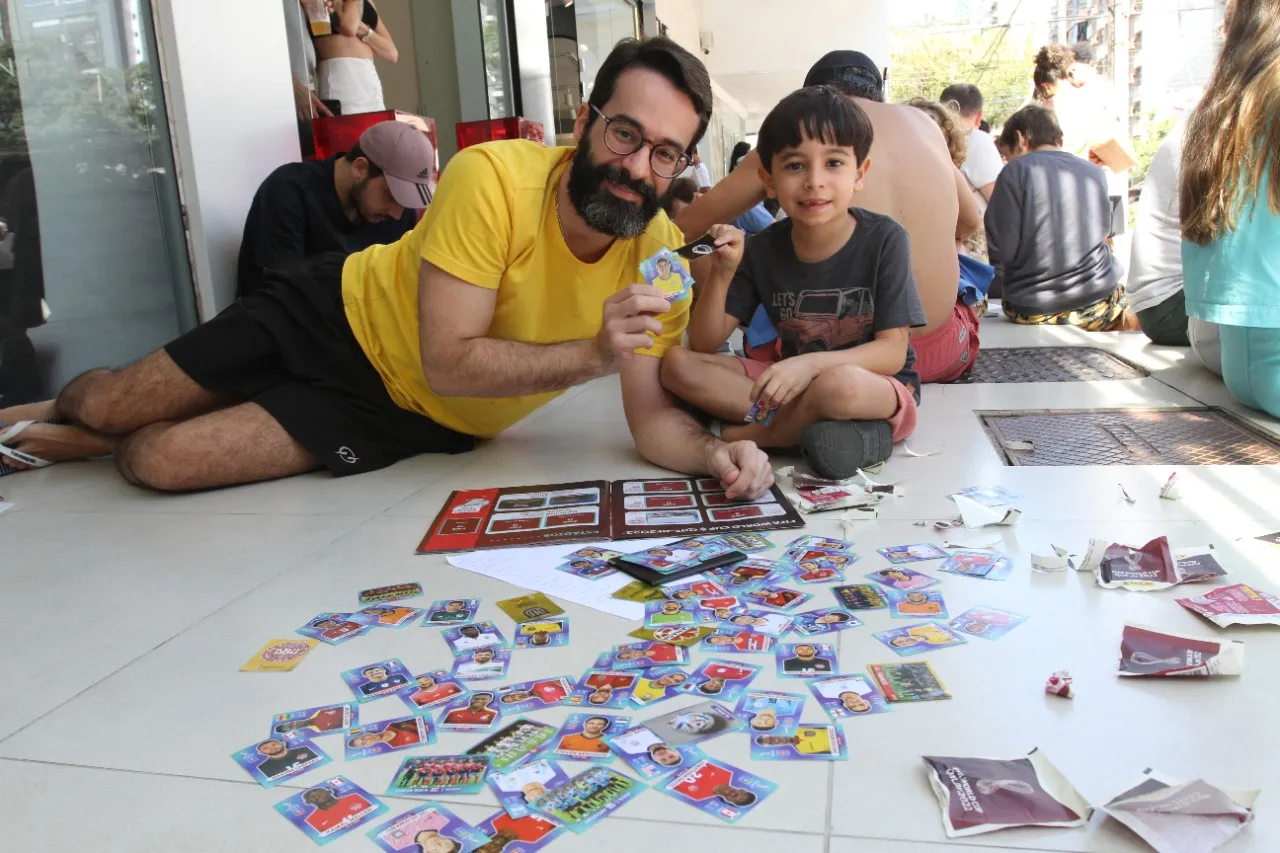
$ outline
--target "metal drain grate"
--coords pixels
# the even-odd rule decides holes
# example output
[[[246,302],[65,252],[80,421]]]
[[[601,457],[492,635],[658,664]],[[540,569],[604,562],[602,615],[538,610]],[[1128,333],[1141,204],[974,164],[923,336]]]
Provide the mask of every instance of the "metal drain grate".
[[[1087,347],[1019,347],[981,349],[971,370],[953,384],[1036,382],[1062,382],[1141,379],[1149,375],[1147,371],[1102,349]]]
[[[1119,465],[1253,465],[1280,464],[1280,441],[1238,420],[1223,410],[1206,408],[1171,409],[985,412],[978,415],[1006,465],[1016,466]],[[1032,442],[1035,450],[1008,451],[1008,442]]]

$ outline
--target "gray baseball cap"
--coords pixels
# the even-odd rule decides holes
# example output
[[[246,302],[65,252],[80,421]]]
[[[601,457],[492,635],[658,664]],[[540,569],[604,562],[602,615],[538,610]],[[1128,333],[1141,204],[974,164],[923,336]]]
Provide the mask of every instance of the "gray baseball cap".
[[[364,131],[359,139],[360,149],[372,163],[382,169],[393,198],[405,208],[422,209],[429,205],[435,189],[435,153],[427,135],[420,130],[404,122],[388,120],[373,125]]]

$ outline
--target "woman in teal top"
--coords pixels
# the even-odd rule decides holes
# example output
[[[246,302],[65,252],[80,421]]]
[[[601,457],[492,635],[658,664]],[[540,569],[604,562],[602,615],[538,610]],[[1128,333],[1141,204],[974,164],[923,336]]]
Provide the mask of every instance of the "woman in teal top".
[[[1205,95],[1188,122],[1182,158],[1181,212],[1182,254],[1188,315],[1220,324],[1223,376],[1230,392],[1244,404],[1280,418],[1280,162],[1280,60],[1280,0],[1237,0],[1228,6],[1224,49]]]

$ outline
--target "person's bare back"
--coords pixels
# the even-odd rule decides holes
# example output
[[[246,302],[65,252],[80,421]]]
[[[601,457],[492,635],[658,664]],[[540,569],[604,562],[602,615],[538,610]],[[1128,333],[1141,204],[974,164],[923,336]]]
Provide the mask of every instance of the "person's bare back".
[[[854,98],[872,121],[875,135],[870,152],[871,166],[861,192],[855,197],[858,206],[894,217],[908,232],[914,276],[928,319],[928,327],[913,330],[913,336],[931,332],[950,319],[957,297],[959,271],[956,244],[960,200],[955,177],[955,169],[939,129],[926,114],[912,107]]]

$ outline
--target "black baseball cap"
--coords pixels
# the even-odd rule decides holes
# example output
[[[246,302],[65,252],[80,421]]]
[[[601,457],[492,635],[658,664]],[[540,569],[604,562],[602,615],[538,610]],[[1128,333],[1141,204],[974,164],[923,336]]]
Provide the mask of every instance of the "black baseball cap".
[[[828,53],[815,63],[807,73],[804,83],[805,87],[834,83],[838,83],[843,80],[856,81],[873,81],[878,89],[883,90],[884,84],[883,77],[875,62],[864,53],[850,50],[841,50]]]

